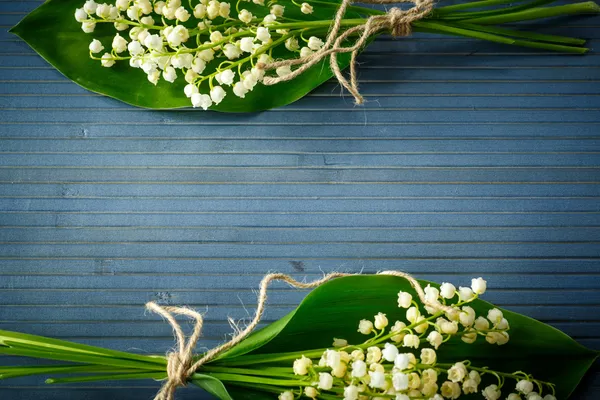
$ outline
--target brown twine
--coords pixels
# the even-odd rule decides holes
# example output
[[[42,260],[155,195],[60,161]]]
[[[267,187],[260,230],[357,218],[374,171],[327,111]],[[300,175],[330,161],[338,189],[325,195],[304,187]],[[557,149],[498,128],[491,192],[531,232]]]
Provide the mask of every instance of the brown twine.
[[[167,353],[167,379],[160,390],[155,396],[155,400],[173,400],[175,391],[178,387],[186,385],[188,379],[204,364],[211,361],[224,352],[232,348],[248,336],[260,322],[266,307],[268,285],[274,281],[285,282],[294,287],[304,289],[315,288],[335,278],[356,275],[347,273],[334,272],[326,275],[321,279],[307,283],[298,281],[287,275],[279,273],[268,274],[261,280],[256,313],[248,326],[237,334],[229,341],[208,351],[197,361],[193,362],[195,346],[202,333],[203,323],[203,318],[200,313],[185,307],[161,306],[153,302],[146,303],[146,309],[160,315],[167,320],[173,329],[177,345],[177,351]],[[419,298],[424,305],[448,313],[454,313],[455,309],[437,302],[430,302],[425,298],[425,294],[418,281],[408,274],[397,271],[384,271],[377,274],[397,276],[406,279],[416,291]],[[181,315],[186,316],[196,321],[192,334],[187,339],[174,315]]]
[[[343,0],[337,12],[323,47],[312,54],[301,58],[278,61],[268,64],[260,63],[256,66],[265,70],[272,70],[284,66],[300,66],[288,74],[280,77],[266,76],[262,84],[271,85],[292,80],[328,56],[330,57],[330,66],[339,83],[344,87],[354,96],[356,104],[361,104],[365,101],[359,92],[356,70],[356,58],[360,50],[366,43],[372,35],[381,31],[388,30],[395,37],[410,35],[412,22],[422,19],[433,10],[433,0],[361,0],[360,3],[374,4],[411,3],[415,6],[406,11],[396,7],[390,9],[387,14],[379,15],[374,15],[368,18],[364,24],[353,27],[340,34],[339,33],[345,13],[352,0]],[[351,52],[350,71],[350,82],[344,77],[337,61],[337,54]],[[341,44],[353,34],[360,34],[359,38],[351,46],[345,47]]]

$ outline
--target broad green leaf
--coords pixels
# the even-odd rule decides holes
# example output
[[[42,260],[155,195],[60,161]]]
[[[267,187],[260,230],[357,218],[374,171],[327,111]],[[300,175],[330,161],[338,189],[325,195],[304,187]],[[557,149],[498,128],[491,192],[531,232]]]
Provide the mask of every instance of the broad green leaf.
[[[200,387],[209,393],[221,400],[234,400],[221,381],[215,378],[208,375],[195,374],[192,383],[195,385]]]
[[[397,308],[397,293],[401,290],[415,293],[405,279],[396,277],[380,276],[355,276],[336,279],[312,291],[294,311],[279,321],[253,334],[240,344],[240,351],[227,354],[219,360],[224,363],[247,352],[248,356],[262,354],[298,351],[330,347],[334,337],[347,339],[352,344],[362,343],[366,338],[357,332],[358,320],[371,319],[378,312],[386,313],[391,323],[396,320],[405,321],[405,310]],[[538,379],[555,383],[557,390],[557,398],[566,399],[598,356],[598,352],[585,348],[563,333],[554,328],[533,319],[502,309],[511,326],[509,343],[503,346],[490,345],[480,337],[475,344],[466,344],[456,337],[443,345],[438,352],[439,362],[453,362],[470,359],[473,365],[510,373],[520,370],[531,373]],[[480,299],[470,304],[479,315],[486,315],[493,305]],[[423,286],[428,284],[437,285],[430,282],[420,281]]]
[[[88,90],[115,98],[132,105],[148,108],[163,109],[191,107],[190,100],[182,93],[186,83],[181,76],[172,85],[161,78],[157,86],[150,83],[142,70],[130,67],[128,61],[120,61],[110,68],[102,67],[100,63],[89,58],[88,47],[93,38],[100,40],[106,49],[110,49],[112,39],[117,32],[111,23],[97,24],[95,31],[89,34],[83,32],[80,24],[74,18],[75,9],[83,6],[85,0],[49,0],[28,15],[10,31],[23,39],[48,62],[68,78]],[[264,110],[289,104],[301,98],[332,76],[327,60],[316,65],[308,71],[292,81],[270,86],[258,85],[242,99],[229,92],[221,104],[210,108],[217,111],[238,112],[248,112]],[[286,6],[286,17],[298,20],[329,20],[335,14],[337,3],[315,5],[313,15],[303,15],[290,0],[282,0],[277,3]],[[267,8],[244,2],[243,7],[262,17],[267,14]],[[281,50],[274,52],[274,57],[281,58],[290,57],[292,53]],[[346,67],[349,62],[349,55],[343,54],[338,57],[341,66]],[[231,4],[232,15],[236,14],[235,7],[236,1],[228,0]],[[348,12],[348,18],[355,18],[360,15],[354,12]],[[210,90],[204,83],[200,91],[206,93]],[[215,70],[214,62],[208,66],[206,71]],[[127,30],[120,34],[128,39]]]

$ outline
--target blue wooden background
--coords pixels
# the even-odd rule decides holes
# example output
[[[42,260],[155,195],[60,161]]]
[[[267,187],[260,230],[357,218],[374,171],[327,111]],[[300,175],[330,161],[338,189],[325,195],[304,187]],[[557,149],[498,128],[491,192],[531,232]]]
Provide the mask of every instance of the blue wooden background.
[[[372,272],[383,269],[402,269],[423,278],[466,284],[472,276],[485,276],[491,288],[486,299],[552,324],[591,348],[600,349],[600,37],[600,17],[557,20],[554,26],[539,25],[539,31],[589,38],[592,51],[586,57],[552,54],[461,39],[420,35],[401,40],[378,39],[361,56],[361,88],[369,102],[356,108],[332,81],[289,107],[253,115],[228,115],[186,110],[162,112],[137,109],[88,92],[63,77],[7,30],[41,2],[0,0],[0,328],[57,337],[114,348],[144,352],[164,352],[173,344],[169,325],[144,313],[143,304],[149,300],[208,309],[205,348],[217,344],[230,330],[225,317],[243,318],[253,311],[256,287],[264,272],[280,271],[311,279],[331,270]],[[0,399],[150,399],[158,386],[150,382],[52,387],[37,378],[1,382]],[[306,294],[280,286],[273,291],[267,321],[282,317]],[[597,366],[585,379],[574,399],[600,399],[600,370]],[[205,399],[198,389],[181,390],[179,399]],[[2,364],[24,361],[4,358]]]

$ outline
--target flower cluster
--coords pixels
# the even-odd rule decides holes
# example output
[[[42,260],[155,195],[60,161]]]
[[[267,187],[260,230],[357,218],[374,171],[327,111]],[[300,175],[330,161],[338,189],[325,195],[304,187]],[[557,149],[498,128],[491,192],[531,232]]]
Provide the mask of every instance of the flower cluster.
[[[194,6],[190,0],[188,9],[180,0],[155,1],[151,0],[119,0],[113,5],[87,0],[83,6],[75,10],[75,17],[85,33],[93,33],[98,23],[112,23],[117,31],[111,43],[104,43],[94,38],[89,45],[90,58],[101,62],[103,67],[112,67],[117,61],[128,60],[130,67],[141,69],[146,75],[148,80],[155,85],[162,79],[170,84],[182,77],[187,83],[183,91],[194,107],[205,109],[222,102],[229,91],[241,99],[263,80],[264,70],[258,67],[273,62],[272,52],[275,47],[283,48],[294,57],[309,55],[323,46],[323,41],[316,35],[305,36],[311,29],[286,29],[285,7],[273,0],[265,4],[265,0],[239,0],[232,11],[230,3],[217,0],[200,0]],[[313,14],[313,5],[305,2],[300,4],[292,2],[304,14]],[[291,73],[290,66],[276,69],[277,75],[282,76]],[[240,9],[244,1],[250,4],[244,8]]]
[[[455,337],[460,338],[464,343],[473,344],[481,335],[488,344],[503,345],[509,341],[509,324],[499,309],[494,308],[479,316],[473,307],[468,305],[485,292],[487,284],[482,278],[472,279],[471,287],[456,287],[449,283],[442,284],[439,288],[428,285],[424,290],[425,307],[419,305],[411,293],[402,291],[398,293],[398,306],[405,311],[405,320],[389,321],[386,314],[379,313],[372,319],[362,319],[358,325],[358,332],[371,337],[359,345],[349,345],[344,339],[334,339],[333,348],[325,350],[318,360],[303,356],[293,362],[293,373],[305,380],[306,385],[296,391],[287,390],[280,394],[279,400],[292,400],[300,396],[314,399],[319,398],[327,399],[334,395],[345,400],[392,399],[398,400],[421,399],[437,400],[456,399],[463,395],[479,393],[487,400],[499,400],[508,378],[516,381],[515,392],[508,395],[507,400],[555,400],[553,384],[539,381],[521,371],[510,374],[494,371],[486,367],[474,367],[468,359],[450,363],[438,363],[438,354],[443,344]],[[481,382],[490,376],[494,382],[485,385]],[[541,396],[545,386],[551,392]]]

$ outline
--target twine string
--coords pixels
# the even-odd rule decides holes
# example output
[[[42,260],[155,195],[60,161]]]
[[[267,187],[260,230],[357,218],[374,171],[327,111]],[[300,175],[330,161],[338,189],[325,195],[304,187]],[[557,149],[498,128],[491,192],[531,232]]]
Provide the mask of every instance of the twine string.
[[[348,273],[332,272],[317,280],[310,282],[300,282],[287,275],[280,273],[274,273],[268,274],[261,280],[256,311],[252,321],[242,330],[233,336],[231,340],[208,351],[198,360],[194,362],[194,350],[202,332],[203,324],[203,316],[199,313],[186,307],[161,306],[154,302],[150,302],[145,305],[147,309],[163,317],[173,328],[177,351],[167,353],[167,378],[154,400],[173,400],[176,389],[181,386],[185,386],[189,378],[202,366],[238,344],[248,336],[256,327],[260,323],[266,307],[268,287],[270,283],[275,281],[284,282],[295,288],[304,289],[315,288],[335,278],[357,275]],[[390,275],[406,279],[416,291],[419,298],[424,305],[436,310],[448,313],[456,312],[452,307],[436,302],[431,302],[427,300],[423,289],[416,279],[408,274],[398,271],[381,271],[378,275]],[[192,333],[187,339],[180,325],[176,320],[174,315],[186,316],[196,321]]]
[[[271,76],[264,77],[263,84],[271,85],[292,80],[325,58],[329,56],[331,69],[340,84],[352,94],[356,104],[362,104],[364,100],[358,89],[358,83],[356,71],[356,58],[360,50],[367,42],[372,35],[387,29],[394,37],[407,36],[411,34],[411,23],[425,17],[433,10],[433,0],[361,0],[362,3],[373,4],[414,3],[413,7],[405,11],[396,7],[391,8],[386,14],[370,16],[364,24],[353,27],[340,34],[340,30],[346,11],[352,0],[343,0],[335,16],[327,37],[322,48],[307,56],[294,59],[282,60],[267,64],[260,63],[256,66],[265,70],[272,70],[283,66],[292,67],[298,66],[289,74],[277,77]],[[336,56],[341,53],[351,53],[350,70],[350,83],[340,69]],[[346,47],[342,44],[353,34],[360,35],[354,43]]]

